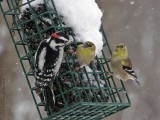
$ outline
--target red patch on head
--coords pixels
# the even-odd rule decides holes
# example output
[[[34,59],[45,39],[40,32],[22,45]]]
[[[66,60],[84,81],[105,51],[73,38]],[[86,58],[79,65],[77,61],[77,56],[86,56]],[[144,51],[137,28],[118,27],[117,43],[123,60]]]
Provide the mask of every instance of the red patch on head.
[[[51,36],[55,38],[59,38],[58,34],[57,33],[53,33]]]

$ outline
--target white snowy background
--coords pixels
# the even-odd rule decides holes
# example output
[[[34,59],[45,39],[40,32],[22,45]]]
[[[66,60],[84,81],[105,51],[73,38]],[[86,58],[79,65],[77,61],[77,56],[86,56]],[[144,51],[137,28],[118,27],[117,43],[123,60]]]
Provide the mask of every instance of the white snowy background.
[[[96,0],[103,12],[103,25],[107,34],[111,47],[113,48],[120,42],[124,42],[128,47],[129,53],[135,67],[135,70],[139,79],[138,79],[142,85],[142,88],[138,87],[130,81],[124,83],[126,87],[132,103],[131,107],[127,109],[117,113],[105,119],[106,120],[159,120],[160,118],[160,57],[159,53],[160,47],[159,48],[160,42],[160,23],[160,1],[156,0],[100,0]],[[5,112],[6,114],[4,119],[4,114],[2,108],[0,111],[0,120],[35,120],[39,120],[38,114],[35,107],[33,100],[26,81],[21,68],[18,58],[7,29],[1,14],[0,12],[0,87],[2,87],[2,81],[5,80],[5,85],[6,89],[5,94]],[[0,97],[0,109],[4,103],[4,98]]]

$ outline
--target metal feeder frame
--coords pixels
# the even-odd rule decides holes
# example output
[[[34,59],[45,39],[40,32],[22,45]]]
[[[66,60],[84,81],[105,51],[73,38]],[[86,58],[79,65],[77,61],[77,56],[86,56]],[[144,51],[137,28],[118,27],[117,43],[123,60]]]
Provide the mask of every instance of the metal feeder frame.
[[[4,2],[3,0],[0,0],[0,8],[2,12],[5,21],[12,39],[13,43],[19,59],[26,78],[30,90],[37,109],[39,116],[41,120],[99,120],[108,116],[116,113],[131,106],[131,103],[124,85],[122,81],[119,81],[119,83],[116,82],[112,76],[108,77],[105,75],[104,71],[106,70],[111,71],[109,61],[110,63],[110,57],[112,53],[108,42],[107,37],[102,26],[101,27],[100,31],[102,32],[104,44],[104,48],[102,51],[102,57],[100,58],[96,57],[96,60],[99,61],[98,63],[101,70],[102,77],[104,81],[108,86],[103,87],[99,86],[97,88],[95,87],[84,87],[83,84],[80,88],[75,85],[75,87],[71,89],[64,92],[59,84],[60,91],[59,96],[61,96],[64,102],[64,108],[60,109],[59,111],[55,112],[48,116],[43,116],[42,114],[43,110],[39,109],[42,108],[43,104],[38,102],[39,98],[35,95],[35,90],[34,86],[31,85],[31,80],[32,82],[34,81],[29,78],[32,77],[34,78],[34,70],[31,69],[30,71],[26,70],[26,65],[23,63],[26,61],[28,62],[31,68],[33,68],[34,64],[34,57],[30,50],[28,48],[26,42],[23,42],[27,39],[26,38],[22,30],[22,24],[19,24],[19,21],[20,9],[23,5],[18,4],[19,0],[6,0],[7,8],[3,6]],[[108,92],[109,101],[104,100],[99,102],[96,98],[96,96],[94,93],[93,96],[95,99],[94,101],[90,101],[88,100],[87,102],[82,100],[82,96],[80,93],[81,90],[88,90],[104,90]],[[79,101],[77,103],[71,104],[68,103],[66,97],[65,99],[65,95],[74,90],[79,97]],[[57,28],[62,30],[66,29],[62,26],[62,22],[59,18],[59,22],[61,26],[59,27],[53,25],[52,27],[56,30]],[[37,25],[37,28],[38,32],[37,35],[39,35],[40,39],[43,40],[43,38],[41,34],[46,30],[42,31],[41,31]],[[52,5],[53,3],[55,13],[54,14],[58,17],[60,17],[58,13],[54,4],[54,0],[52,0]],[[75,72],[73,71],[65,71],[67,72],[63,74],[70,74],[72,77]],[[24,51],[23,56],[21,50],[19,50],[19,46],[20,48],[21,46]],[[92,74],[96,76],[99,75],[94,70]],[[38,16],[42,16],[47,13],[43,13]],[[34,16],[34,19],[36,22],[37,16]],[[71,81],[75,82],[73,76]],[[87,74],[91,74],[90,73],[86,73],[86,71],[83,73]],[[11,24],[12,21],[15,24]],[[103,94],[101,94],[101,95],[103,99]],[[98,83],[99,85],[98,80],[97,80],[97,85]],[[66,60],[68,59],[66,56]],[[98,78],[96,77],[94,78],[96,79]],[[65,63],[68,64],[69,66],[69,63]]]

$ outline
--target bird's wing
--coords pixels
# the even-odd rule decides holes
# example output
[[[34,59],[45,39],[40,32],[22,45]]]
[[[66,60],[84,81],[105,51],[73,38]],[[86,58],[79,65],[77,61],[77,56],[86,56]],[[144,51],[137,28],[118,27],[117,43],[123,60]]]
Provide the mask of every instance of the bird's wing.
[[[128,59],[123,60],[122,63],[124,65],[132,67],[132,64],[130,58],[126,58]]]
[[[137,79],[137,77],[135,73],[133,68],[129,66],[122,65],[123,70],[129,74],[130,75]]]
[[[137,77],[135,73],[133,67],[132,69],[132,64],[130,58],[126,58],[128,59],[122,61],[122,66],[123,70],[129,74],[130,75],[136,78],[137,80]]]

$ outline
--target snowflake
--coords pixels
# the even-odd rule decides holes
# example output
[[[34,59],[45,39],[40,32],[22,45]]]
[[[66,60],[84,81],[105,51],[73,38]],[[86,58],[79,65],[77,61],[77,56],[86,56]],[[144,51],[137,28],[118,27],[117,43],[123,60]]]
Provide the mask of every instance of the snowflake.
[[[136,3],[133,1],[131,1],[130,4],[133,5]]]

